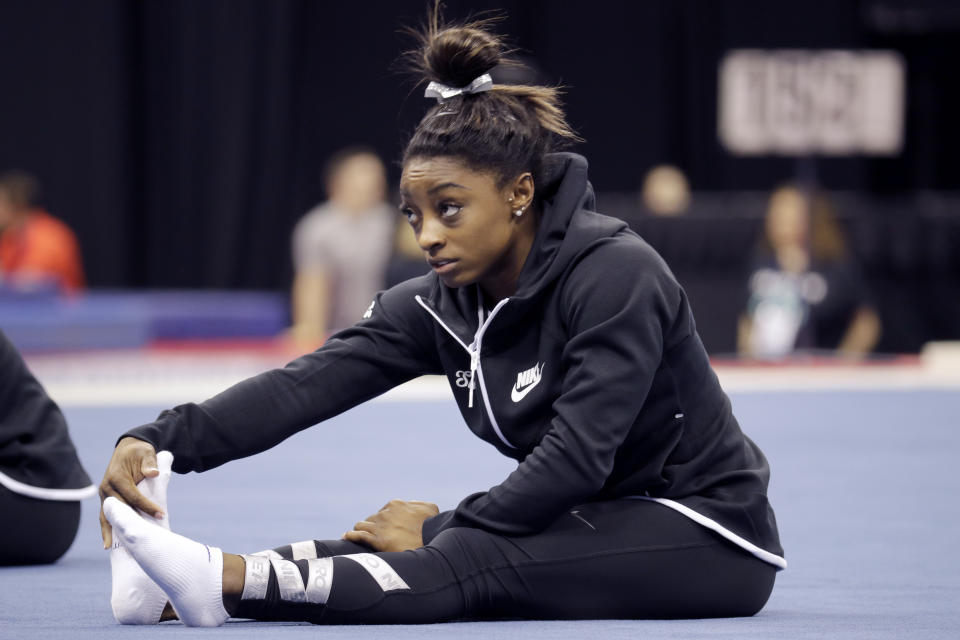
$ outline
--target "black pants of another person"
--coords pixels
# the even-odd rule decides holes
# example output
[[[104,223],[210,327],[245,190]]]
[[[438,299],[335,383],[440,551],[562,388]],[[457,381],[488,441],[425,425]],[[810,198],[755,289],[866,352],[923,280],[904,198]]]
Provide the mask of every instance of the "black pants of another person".
[[[540,534],[522,537],[505,537],[466,527],[443,531],[429,545],[413,551],[372,554],[368,548],[341,540],[307,543],[296,544],[298,559],[290,563],[273,559],[263,598],[242,600],[236,616],[264,620],[298,620],[324,624],[390,623],[426,623],[459,620],[500,619],[694,618],[750,616],[762,609],[772,591],[776,569],[668,507],[650,501],[625,499],[584,505],[569,512]],[[310,604],[293,584],[315,593],[319,582],[328,590],[325,604]],[[295,556],[289,544],[274,551],[287,560]],[[332,564],[308,559],[314,548],[319,558],[332,557]],[[300,584],[291,574],[294,565],[299,571]],[[277,569],[286,574],[278,587]]]
[[[0,527],[0,566],[54,563],[65,553],[72,543],[78,530],[81,508],[79,501],[58,501],[37,499],[17,494],[0,485],[0,511],[3,523]]]

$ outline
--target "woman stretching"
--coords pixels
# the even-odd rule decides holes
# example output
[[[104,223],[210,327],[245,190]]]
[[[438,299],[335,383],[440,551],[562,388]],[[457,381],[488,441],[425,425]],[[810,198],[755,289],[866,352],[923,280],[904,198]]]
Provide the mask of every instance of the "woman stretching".
[[[126,610],[149,611],[120,621],[156,622],[169,597],[163,619],[176,615],[188,625],[220,625],[229,617],[333,623],[414,623],[503,618],[684,618],[752,615],[765,606],[777,571],[786,566],[767,495],[769,468],[759,448],[741,432],[695,329],[687,298],[661,258],[621,221],[596,213],[585,158],[555,150],[575,138],[553,87],[493,85],[488,73],[505,55],[501,41],[482,23],[442,25],[435,11],[414,57],[437,104],[428,110],[405,148],[400,189],[402,209],[433,272],[380,293],[357,325],[333,336],[323,347],[279,369],[251,378],[200,404],[187,404],[162,413],[156,422],[131,430],[119,441],[101,485],[103,534],[106,547],[115,539],[143,570],[129,591],[154,594]],[[423,374],[445,374],[469,429],[519,464],[497,487],[465,497],[456,509],[441,513],[430,503],[393,501],[339,540],[299,542],[255,555],[232,555],[179,536],[129,507],[160,518],[163,510],[134,485],[157,473],[155,451],[171,451],[174,472],[202,471],[268,449],[290,436]],[[125,594],[114,584],[114,605],[123,611]]]

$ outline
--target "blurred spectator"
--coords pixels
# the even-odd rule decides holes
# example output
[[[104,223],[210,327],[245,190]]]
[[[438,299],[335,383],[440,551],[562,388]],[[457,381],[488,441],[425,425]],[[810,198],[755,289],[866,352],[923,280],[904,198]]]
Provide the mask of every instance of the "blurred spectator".
[[[377,292],[384,288],[386,267],[390,257],[397,215],[395,209],[385,201],[387,184],[384,166],[374,151],[362,148],[348,148],[337,153],[329,161],[324,173],[328,201],[314,208],[299,221],[293,233],[293,251],[295,277],[292,294],[293,336],[300,343],[318,345],[331,333],[352,325],[359,320]]]
[[[51,288],[63,292],[74,292],[84,287],[84,276],[78,242],[68,226],[39,207],[39,184],[31,174],[15,171],[0,175],[0,285],[18,290]]]
[[[749,302],[739,324],[738,347],[742,354],[763,358],[778,358],[800,349],[826,349],[850,356],[864,355],[872,350],[880,336],[880,321],[871,304],[858,268],[851,256],[829,200],[821,193],[809,195],[795,186],[784,186],[775,190],[770,197],[761,246],[749,283]]]
[[[62,413],[27,368],[20,354],[0,330],[0,522],[0,565],[44,564],[55,562],[70,547],[77,533],[81,514],[80,500],[95,495],[96,491],[78,458]]]
[[[668,165],[658,165],[650,170],[645,176],[641,194],[642,202],[647,211],[655,215],[668,216],[674,216],[684,214],[689,206],[691,198],[689,184],[684,174],[678,168]]]

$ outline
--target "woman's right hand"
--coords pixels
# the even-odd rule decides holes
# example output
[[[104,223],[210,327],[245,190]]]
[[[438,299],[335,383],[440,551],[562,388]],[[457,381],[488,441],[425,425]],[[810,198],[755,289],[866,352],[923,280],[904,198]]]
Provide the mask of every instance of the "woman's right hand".
[[[137,489],[137,485],[142,479],[159,475],[155,449],[150,443],[131,437],[125,437],[118,442],[100,485],[99,492],[101,503],[100,518],[101,532],[105,549],[112,547],[112,527],[103,514],[102,504],[106,498],[112,496],[145,513],[152,514],[159,519],[163,516],[159,506],[149,500]]]

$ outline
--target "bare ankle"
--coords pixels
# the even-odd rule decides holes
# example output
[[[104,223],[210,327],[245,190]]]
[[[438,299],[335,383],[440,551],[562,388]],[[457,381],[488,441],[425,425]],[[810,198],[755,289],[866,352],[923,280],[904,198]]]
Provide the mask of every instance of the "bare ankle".
[[[159,621],[162,622],[172,620],[177,620],[178,617],[172,606],[171,602],[167,602],[163,610]]]
[[[222,582],[223,604],[228,613],[233,614],[236,610],[241,598],[243,592],[245,577],[245,562],[242,556],[227,553],[223,553],[223,573]]]

